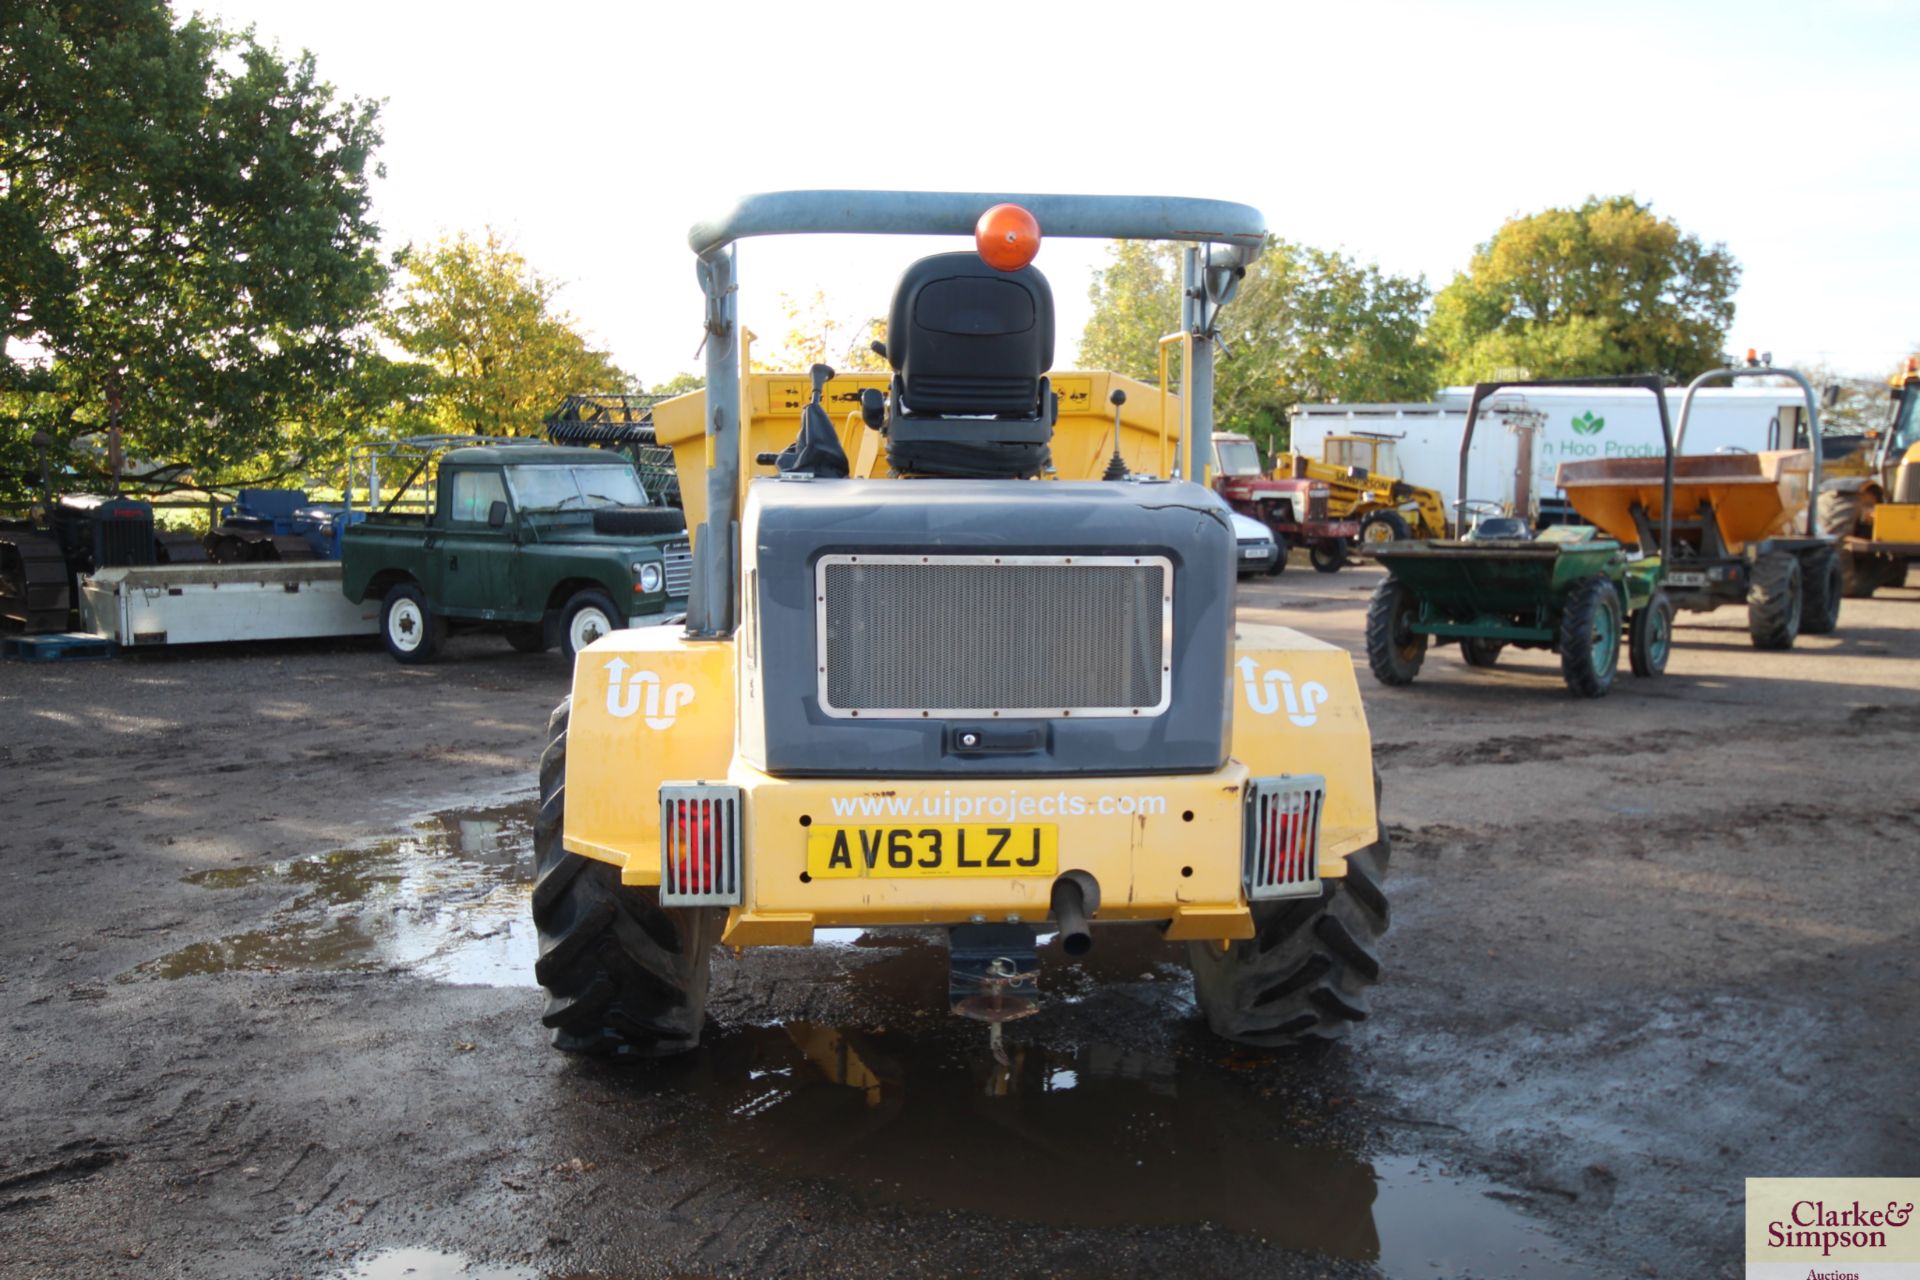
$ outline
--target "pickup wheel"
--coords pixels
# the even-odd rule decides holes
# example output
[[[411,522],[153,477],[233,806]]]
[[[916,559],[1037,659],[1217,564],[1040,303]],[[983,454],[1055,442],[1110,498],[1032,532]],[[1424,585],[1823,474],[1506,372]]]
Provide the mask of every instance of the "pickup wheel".
[[[712,948],[725,918],[724,910],[663,909],[656,888],[623,885],[617,866],[566,851],[564,844],[568,700],[563,700],[549,718],[549,743],[540,760],[540,804],[534,831],[537,870],[531,905],[540,945],[534,976],[550,997],[541,1021],[552,1031],[552,1045],[563,1051],[593,1056],[662,1057],[696,1049],[704,1020]]]
[[[548,637],[544,623],[530,623],[528,624],[515,624],[507,628],[505,635],[510,645],[517,651],[523,653],[542,653],[552,647],[552,642]]]
[[[425,594],[415,584],[403,583],[390,588],[384,599],[382,613],[382,636],[389,654],[403,664],[421,664],[433,661],[438,655],[445,638],[445,625],[429,610]]]
[[[559,633],[561,654],[570,664],[581,649],[624,625],[624,619],[606,593],[593,589],[584,589],[570,597],[561,612]]]

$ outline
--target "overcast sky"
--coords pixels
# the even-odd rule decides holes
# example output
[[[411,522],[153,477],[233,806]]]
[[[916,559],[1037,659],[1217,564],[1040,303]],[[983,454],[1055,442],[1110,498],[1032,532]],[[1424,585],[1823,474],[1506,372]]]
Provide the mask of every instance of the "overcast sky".
[[[1709,242],[1725,242],[1745,268],[1730,345],[1862,373],[1886,373],[1920,341],[1920,91],[1920,10],[1914,4],[1344,3],[804,5],[367,0],[183,0],[292,52],[306,47],[341,92],[386,100],[376,216],[393,244],[492,225],[564,289],[561,302],[622,365],[649,383],[696,366],[700,310],[686,228],[740,192],[814,186],[1200,195],[1254,203],[1274,232],[1444,285],[1506,217],[1601,194],[1632,193]],[[778,296],[824,290],[832,310],[850,318],[882,314],[897,272],[927,246],[896,240],[813,238],[750,242],[740,252],[745,323],[773,341],[785,332]],[[1054,240],[1039,256],[1059,299],[1063,367],[1086,320],[1096,245]]]

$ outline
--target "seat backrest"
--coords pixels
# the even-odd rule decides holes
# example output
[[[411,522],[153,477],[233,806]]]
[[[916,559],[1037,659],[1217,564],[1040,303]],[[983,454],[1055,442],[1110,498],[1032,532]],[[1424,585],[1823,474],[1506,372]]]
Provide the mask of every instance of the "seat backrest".
[[[1031,265],[1015,272],[1000,272],[969,251],[921,258],[905,271],[893,297],[886,344],[890,363],[901,379],[903,405],[910,414],[967,416],[1006,415],[1031,416],[1039,411],[1040,380],[1051,368],[1054,346],[1054,314],[1051,290],[1043,275]]]

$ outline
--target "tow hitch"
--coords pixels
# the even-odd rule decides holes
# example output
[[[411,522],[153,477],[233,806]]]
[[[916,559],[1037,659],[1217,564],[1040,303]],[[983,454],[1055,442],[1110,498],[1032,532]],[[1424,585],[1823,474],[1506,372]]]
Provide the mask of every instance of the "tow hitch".
[[[952,1013],[989,1024],[989,1044],[996,1061],[1005,1066],[1009,1061],[1002,1043],[1003,1023],[1035,1014],[1039,1011],[1038,968],[1035,931],[1031,926],[1015,924],[967,924],[949,929],[950,967],[949,994]]]

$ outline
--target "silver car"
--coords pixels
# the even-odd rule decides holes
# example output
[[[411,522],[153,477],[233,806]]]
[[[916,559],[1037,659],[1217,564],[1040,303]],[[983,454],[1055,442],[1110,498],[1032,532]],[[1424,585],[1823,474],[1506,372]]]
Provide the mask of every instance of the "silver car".
[[[1283,552],[1270,529],[1261,521],[1239,513],[1233,513],[1232,518],[1237,544],[1236,556],[1237,572],[1242,577],[1258,573],[1278,573],[1282,564]]]

